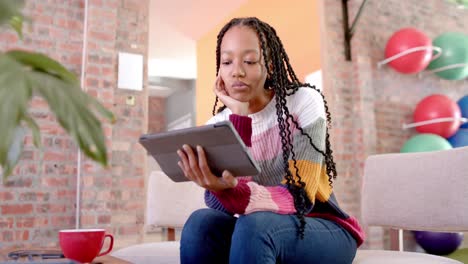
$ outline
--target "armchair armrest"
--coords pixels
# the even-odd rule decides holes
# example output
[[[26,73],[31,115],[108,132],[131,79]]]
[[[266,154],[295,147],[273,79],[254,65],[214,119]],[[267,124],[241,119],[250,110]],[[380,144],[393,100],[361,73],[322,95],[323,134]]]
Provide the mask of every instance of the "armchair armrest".
[[[200,208],[206,207],[204,200],[204,189],[200,187],[192,182],[184,182],[176,183],[171,180],[161,171],[154,171],[149,175],[147,194],[147,216],[146,220],[148,225],[154,225],[160,227],[170,227],[175,228],[182,227],[192,212]]]
[[[370,156],[367,160],[365,165],[362,195],[362,217],[365,224],[396,228],[435,231],[468,231],[468,147],[463,147],[447,150],[428,152],[384,154]]]

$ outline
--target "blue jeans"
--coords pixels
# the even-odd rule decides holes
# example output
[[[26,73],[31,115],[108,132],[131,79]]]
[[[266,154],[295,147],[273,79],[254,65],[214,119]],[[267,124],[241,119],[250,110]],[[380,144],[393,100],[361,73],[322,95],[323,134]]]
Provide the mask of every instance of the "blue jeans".
[[[355,239],[344,229],[334,222],[319,218],[306,217],[305,237],[302,241],[297,234],[299,222],[296,216],[290,215],[282,215],[270,212],[257,212],[241,216],[237,218],[213,209],[200,209],[191,214],[183,229],[180,246],[182,264],[195,263],[237,263],[241,264],[248,263],[266,264],[271,263],[304,263],[349,264],[353,261],[357,248]]]

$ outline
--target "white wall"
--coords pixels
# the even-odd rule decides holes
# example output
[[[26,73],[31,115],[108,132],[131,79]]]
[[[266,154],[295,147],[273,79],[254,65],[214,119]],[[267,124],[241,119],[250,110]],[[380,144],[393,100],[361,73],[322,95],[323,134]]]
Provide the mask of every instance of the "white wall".
[[[197,74],[196,59],[196,42],[182,34],[173,27],[161,21],[156,21],[159,19],[154,16],[150,18],[149,50],[148,71],[148,76],[161,76],[188,79],[195,79]]]
[[[149,47],[148,72],[149,76],[157,76],[187,79],[196,79],[196,41],[224,19],[229,14],[241,6],[246,0],[150,0],[149,21]]]

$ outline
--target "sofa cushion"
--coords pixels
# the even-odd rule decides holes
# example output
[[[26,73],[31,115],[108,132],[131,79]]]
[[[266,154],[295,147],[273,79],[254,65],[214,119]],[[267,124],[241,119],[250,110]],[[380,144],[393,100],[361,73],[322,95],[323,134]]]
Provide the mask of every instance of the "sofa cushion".
[[[111,255],[130,262],[137,264],[176,264],[180,263],[179,250],[180,245],[179,241],[172,241],[168,242],[159,242],[147,243],[139,244],[120,249],[112,252]]]
[[[394,251],[380,250],[358,250],[353,264],[410,264],[408,263],[415,264],[463,264],[463,263],[450,259],[438,256],[423,253],[407,252]]]
[[[204,189],[190,181],[175,183],[161,171],[152,171],[149,177],[148,183],[147,200],[147,214],[146,224],[161,227],[170,227],[181,228],[192,212],[201,208],[206,208],[204,201]]]

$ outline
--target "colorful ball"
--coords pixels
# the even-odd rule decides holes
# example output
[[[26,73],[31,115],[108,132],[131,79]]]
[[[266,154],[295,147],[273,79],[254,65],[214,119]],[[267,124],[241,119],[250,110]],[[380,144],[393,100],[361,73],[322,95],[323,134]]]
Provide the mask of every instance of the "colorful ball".
[[[418,134],[407,140],[399,152],[405,153],[412,152],[425,152],[443,150],[452,149],[452,145],[444,138],[438,135],[432,134]]]
[[[416,241],[426,252],[430,254],[441,255],[446,255],[451,253],[455,251],[461,244],[463,240],[464,236],[462,232],[454,233],[439,232],[419,231],[413,231],[414,237]]]
[[[432,47],[431,39],[429,38],[422,32],[413,28],[403,28],[392,35],[387,43],[385,51],[385,57],[388,58],[403,52],[409,49],[417,47],[426,46]],[[425,69],[428,65],[432,57],[432,49],[425,49],[427,50],[418,51],[411,53],[389,62],[389,65],[397,71],[401,73],[410,74],[417,73]]]
[[[413,115],[414,122],[419,122],[432,120],[438,118],[453,118],[453,121],[433,123],[416,127],[416,130],[420,133],[430,133],[439,135],[445,138],[447,138],[455,134],[460,126],[461,111],[459,106],[447,96],[439,94],[435,94],[423,98],[417,105]]]
[[[468,263],[468,248],[464,247],[458,249],[452,253],[448,255],[445,256],[448,258],[453,259],[458,261],[462,263]]]
[[[442,53],[440,57],[431,62],[427,68],[429,70],[434,70],[443,67],[456,64],[467,64],[463,67],[459,67],[442,71],[435,73],[441,78],[449,80],[460,80],[468,77],[468,36],[460,33],[449,32],[440,35],[432,41],[433,46],[439,47],[442,49]]]
[[[468,129],[462,128],[460,128],[457,132],[456,134],[449,138],[448,139],[449,143],[455,148],[459,147],[463,147],[468,146]]]
[[[457,104],[458,104],[461,110],[461,116],[468,119],[468,95],[465,95],[465,96],[458,100]],[[468,128],[468,122],[461,125],[461,128]]]
[[[453,3],[457,5],[461,8],[468,8],[468,0],[448,0],[448,1]]]

